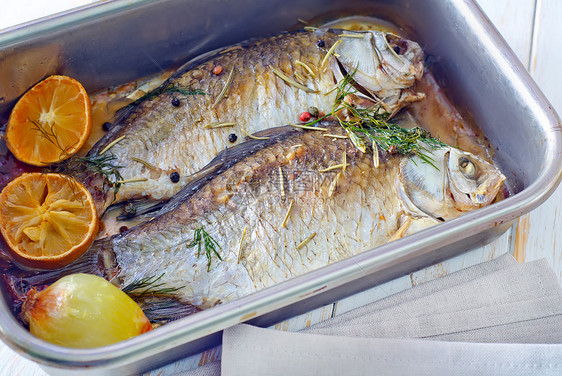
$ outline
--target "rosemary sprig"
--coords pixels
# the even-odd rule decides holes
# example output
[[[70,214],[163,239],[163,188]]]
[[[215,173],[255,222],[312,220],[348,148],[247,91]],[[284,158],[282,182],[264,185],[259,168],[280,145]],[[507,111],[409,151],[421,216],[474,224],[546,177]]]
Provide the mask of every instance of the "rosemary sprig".
[[[358,91],[351,85],[353,74],[346,77],[338,88],[336,102],[332,111],[336,116],[340,124],[350,135],[353,142],[360,148],[375,142],[378,147],[388,152],[404,155],[417,155],[422,161],[433,165],[433,161],[429,155],[431,151],[427,149],[425,145],[433,149],[446,145],[435,138],[428,132],[421,128],[417,127],[410,129],[406,129],[387,121],[389,114],[385,113],[379,114],[380,107],[363,109],[355,108],[344,100],[347,95],[356,93]],[[347,113],[347,119],[342,119],[340,113],[345,110]]]
[[[131,103],[126,106],[125,108],[129,109],[136,106],[145,100],[149,100],[153,99],[161,94],[166,93],[180,93],[186,97],[178,99],[185,99],[189,96],[194,95],[209,95],[202,90],[196,89],[192,89],[191,86],[183,87],[173,83],[167,82],[154,90],[150,91]]]
[[[212,108],[216,107],[217,104],[225,97],[229,90],[233,80],[234,74],[234,69],[232,69],[229,74],[227,78],[227,80],[224,86],[219,94],[213,103],[211,107]]]
[[[338,39],[332,46],[328,51],[324,57],[320,64],[320,69],[323,69],[332,54],[334,54],[335,50],[337,47],[342,41],[341,39]]]
[[[136,157],[131,157],[132,160],[142,164],[148,168],[152,170],[157,170],[159,169],[155,166],[146,161]]]
[[[185,96],[198,95],[208,95],[208,94],[198,89],[192,89],[191,86],[186,87],[182,87],[177,84],[167,83],[169,84],[164,85],[159,88],[148,93],[144,96],[138,100],[145,99],[152,99],[157,96],[164,93],[179,93]]]
[[[164,276],[164,272],[159,276],[152,276],[139,279],[132,282],[122,288],[122,291],[126,293],[132,297],[138,299],[151,295],[173,295],[181,288],[162,287],[166,284],[162,282],[158,283],[158,281]]]
[[[124,135],[112,141],[99,152],[98,155],[102,155],[109,150],[114,146],[127,137]]]
[[[210,235],[206,232],[203,226],[201,227],[195,230],[193,241],[186,247],[191,248],[197,246],[197,257],[199,257],[204,249],[204,251],[208,261],[207,264],[207,270],[209,273],[212,259],[212,256],[214,253],[221,262],[223,260],[217,250],[217,249],[222,249],[215,239]]]
[[[286,75],[281,71],[272,66],[270,66],[271,69],[273,73],[288,84],[298,88],[308,93],[316,93],[317,91],[310,88],[293,80]]]
[[[310,235],[296,246],[296,250],[298,251],[301,249],[310,241],[317,235],[316,232],[314,232]]]

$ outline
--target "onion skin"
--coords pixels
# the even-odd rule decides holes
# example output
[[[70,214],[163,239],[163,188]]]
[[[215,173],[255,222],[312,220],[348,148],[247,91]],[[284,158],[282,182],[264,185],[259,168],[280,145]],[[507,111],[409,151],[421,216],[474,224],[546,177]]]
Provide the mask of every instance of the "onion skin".
[[[127,339],[151,330],[152,326],[142,310],[128,295],[101,277],[87,274],[73,274],[60,279],[43,291],[31,290],[22,306],[22,311],[20,316],[24,322],[29,324],[30,332],[34,335],[46,341],[62,346],[76,348],[90,348],[108,345]]]

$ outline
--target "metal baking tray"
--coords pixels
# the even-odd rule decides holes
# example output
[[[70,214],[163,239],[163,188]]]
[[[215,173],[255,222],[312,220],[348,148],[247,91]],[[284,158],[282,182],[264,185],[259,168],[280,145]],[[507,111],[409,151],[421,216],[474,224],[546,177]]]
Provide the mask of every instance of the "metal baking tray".
[[[222,329],[248,320],[255,325],[266,326],[323,305],[484,244],[498,237],[512,224],[514,219],[538,206],[554,191],[561,178],[561,122],[549,103],[496,30],[472,0],[269,0],[200,0],[124,1],[117,0],[84,7],[0,32],[0,118],[5,118],[16,98],[40,79],[54,73],[70,75],[81,81],[89,92],[140,78],[175,66],[206,51],[256,36],[261,36],[287,29],[299,19],[311,19],[318,16],[370,15],[385,19],[403,28],[414,39],[418,41],[435,62],[434,71],[454,102],[469,113],[495,148],[495,160],[507,177],[514,195],[489,207],[261,291],[233,302],[198,313],[126,341],[102,348],[83,350],[64,348],[44,342],[34,337],[17,322],[10,310],[5,286],[0,286],[0,336],[12,349],[37,362],[50,374],[67,374],[79,370],[85,374],[138,374],[195,353],[218,343]]]

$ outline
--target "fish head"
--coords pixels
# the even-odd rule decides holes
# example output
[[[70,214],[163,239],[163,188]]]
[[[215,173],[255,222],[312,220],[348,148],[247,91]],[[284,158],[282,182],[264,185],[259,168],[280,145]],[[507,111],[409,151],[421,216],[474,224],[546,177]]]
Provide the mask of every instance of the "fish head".
[[[441,220],[446,220],[454,218],[467,211],[473,210],[490,204],[496,197],[504,181],[505,177],[496,166],[475,155],[450,147],[443,147],[433,150],[429,147],[424,147],[427,151],[426,157],[430,158],[431,163],[424,161],[421,157],[416,155],[406,158],[401,162],[398,183],[398,190],[401,201],[406,211],[415,216],[428,216]]]
[[[449,186],[448,188],[456,208],[461,211],[465,211],[470,210],[488,205],[493,201],[500,189],[506,178],[496,166],[470,153],[464,152],[458,149],[451,148],[448,155],[447,162],[447,170]]]
[[[342,33],[335,50],[335,57],[332,61],[332,70],[338,82],[348,74],[352,75],[353,81],[361,87],[355,87],[360,92],[371,99],[381,99],[394,96],[402,90],[410,87],[423,75],[423,51],[417,43],[392,34],[378,31],[356,32],[349,32]]]

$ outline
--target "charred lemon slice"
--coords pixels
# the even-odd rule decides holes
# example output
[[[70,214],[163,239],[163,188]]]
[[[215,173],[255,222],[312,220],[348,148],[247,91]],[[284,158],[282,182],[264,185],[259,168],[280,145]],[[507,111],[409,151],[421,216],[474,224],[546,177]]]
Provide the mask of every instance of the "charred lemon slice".
[[[98,229],[98,221],[93,200],[87,189],[73,178],[58,174],[29,173],[16,178],[3,189],[0,195],[0,230],[11,251],[14,260],[25,267],[45,269],[54,269],[67,265],[85,252],[94,240]]]
[[[9,149],[19,161],[38,166],[42,166],[61,161],[69,157],[80,149],[89,137],[92,127],[92,106],[86,91],[79,82],[68,76],[51,76],[40,82],[28,91],[18,100],[11,113],[6,130],[6,142]]]

